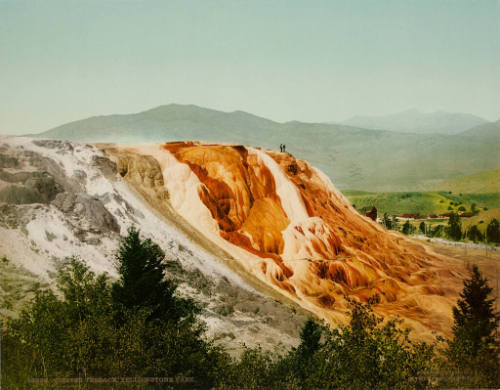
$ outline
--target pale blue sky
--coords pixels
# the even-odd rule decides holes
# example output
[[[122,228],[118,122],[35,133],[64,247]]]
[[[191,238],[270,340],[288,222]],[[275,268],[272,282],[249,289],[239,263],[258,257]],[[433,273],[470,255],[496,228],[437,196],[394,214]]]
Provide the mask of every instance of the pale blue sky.
[[[500,118],[500,0],[455,0],[291,1],[208,1],[131,1],[79,0],[45,1],[0,0],[0,133],[17,134],[44,130],[69,121],[100,114],[135,112],[168,103],[189,103],[227,111],[239,109],[276,120],[330,121],[341,120],[356,114],[386,114],[414,107],[425,111],[442,110],[472,113],[493,121]]]

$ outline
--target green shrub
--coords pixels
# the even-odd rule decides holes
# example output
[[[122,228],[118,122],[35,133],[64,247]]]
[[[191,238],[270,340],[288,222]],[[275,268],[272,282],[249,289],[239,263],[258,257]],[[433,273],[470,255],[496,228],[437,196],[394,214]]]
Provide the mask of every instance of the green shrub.
[[[496,243],[500,243],[500,227],[499,223],[497,219],[492,219],[490,223],[488,225],[486,231],[486,240],[489,242]]]
[[[414,227],[409,221],[406,221],[402,228],[402,233],[407,235],[412,234],[416,231],[415,225]]]
[[[472,225],[467,232],[467,238],[468,238],[474,242],[482,241],[484,240],[484,236],[480,231],[476,225]]]

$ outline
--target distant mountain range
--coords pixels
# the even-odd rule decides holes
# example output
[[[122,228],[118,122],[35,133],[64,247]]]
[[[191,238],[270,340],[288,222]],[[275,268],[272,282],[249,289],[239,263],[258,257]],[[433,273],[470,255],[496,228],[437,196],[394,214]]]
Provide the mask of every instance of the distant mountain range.
[[[458,134],[473,127],[487,123],[485,119],[470,114],[456,113],[451,113],[443,111],[438,111],[430,113],[425,113],[415,109],[411,109],[394,114],[383,116],[355,116],[342,122],[342,124],[370,129],[377,129],[408,133],[419,133]]]
[[[186,140],[196,140],[253,145],[276,150],[280,144],[286,144],[288,151],[325,171],[334,181],[337,187],[373,191],[403,191],[428,189],[445,180],[500,167],[500,140],[491,137],[490,131],[484,130],[477,133],[458,135],[399,133],[385,130],[372,130],[339,124],[291,122],[279,123],[241,111],[223,112],[191,105],[170,104],[135,114],[99,116],[68,123],[37,135],[38,137],[92,142],[112,142],[117,143]]]

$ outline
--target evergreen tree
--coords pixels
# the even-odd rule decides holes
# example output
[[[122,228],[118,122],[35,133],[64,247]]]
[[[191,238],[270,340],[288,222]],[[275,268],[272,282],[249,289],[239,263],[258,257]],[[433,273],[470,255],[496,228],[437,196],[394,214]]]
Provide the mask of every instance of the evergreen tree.
[[[500,243],[500,228],[498,220],[494,218],[487,226],[486,235],[487,242]]]
[[[498,361],[499,345],[495,335],[500,319],[499,314],[494,312],[494,299],[488,297],[493,292],[475,264],[471,271],[470,279],[464,280],[464,288],[457,302],[457,306],[453,307],[454,326],[452,328],[454,339],[448,342],[449,347],[447,353],[451,361],[461,370],[472,371],[474,375],[480,374],[484,381],[477,384],[484,385],[499,385],[491,382],[499,381],[498,374],[499,359]]]
[[[165,272],[166,266],[163,262],[165,255],[159,246],[149,239],[141,240],[139,231],[132,227],[128,231],[128,235],[122,238],[120,247],[116,256],[120,278],[112,287],[112,295],[115,305],[124,309],[151,309],[150,319],[160,319],[164,321],[170,321],[177,322],[182,319],[193,320],[195,314],[199,313],[200,309],[193,300],[175,296],[177,286],[174,281],[165,279]]]
[[[459,241],[462,237],[462,232],[460,218],[458,214],[452,212],[450,215],[448,222],[448,226],[447,231],[448,237],[456,241]]]
[[[420,229],[421,233],[425,235],[426,233],[426,226],[424,221],[422,221],[419,226],[419,231]]]
[[[320,341],[322,333],[322,328],[312,319],[308,319],[301,331],[300,338],[301,338],[301,342],[298,348],[299,355],[304,358],[310,358],[320,347]]]
[[[408,234],[412,234],[415,230],[415,227],[408,221],[406,221],[402,229],[402,233],[408,235]]]

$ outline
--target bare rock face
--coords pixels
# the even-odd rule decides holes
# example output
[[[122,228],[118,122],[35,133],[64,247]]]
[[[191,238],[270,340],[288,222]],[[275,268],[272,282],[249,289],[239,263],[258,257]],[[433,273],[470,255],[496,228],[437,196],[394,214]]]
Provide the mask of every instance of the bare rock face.
[[[81,240],[96,239],[86,235],[96,235],[112,233],[118,233],[120,229],[115,217],[106,209],[102,200],[87,194],[85,186],[87,179],[87,173],[82,169],[75,169],[69,176],[63,165],[37,151],[22,147],[18,148],[4,148],[4,152],[0,154],[0,203],[15,205],[31,205],[41,204],[54,206],[66,215],[72,229]],[[52,150],[57,155],[66,156],[71,155],[76,151],[71,143],[54,140],[36,140],[32,143],[39,147]],[[117,171],[110,159],[100,156],[94,156],[93,163],[103,170],[103,174],[112,174]],[[20,215],[26,215],[25,209]]]
[[[114,217],[104,206],[100,200],[81,193],[77,194],[65,192],[57,195],[52,204],[68,216],[70,221],[72,221],[73,227],[81,233],[88,232],[98,234],[113,232],[118,233],[120,230],[118,223]]]
[[[163,178],[163,185],[168,192],[168,201],[157,197],[150,198],[154,204],[169,203],[173,209],[209,240],[232,256],[246,272],[301,306],[333,324],[345,321],[348,308],[345,296],[374,305],[375,312],[384,316],[400,315],[421,339],[431,339],[433,331],[445,333],[449,331],[451,323],[451,308],[457,297],[465,271],[453,261],[407,239],[403,235],[389,231],[356,211],[323,173],[303,161],[295,159],[292,155],[236,145],[221,145],[190,142],[179,142],[144,146],[116,148],[115,154],[134,155],[132,160],[123,158],[117,163],[119,172],[144,188],[159,188],[162,183],[159,178],[153,184],[153,177],[161,171]],[[159,170],[150,168],[159,165]]]
[[[35,171],[23,169],[18,159],[14,157],[4,154],[0,154],[0,202],[12,204],[21,204],[48,203],[53,200],[58,193],[62,191],[62,187],[57,183],[55,179],[49,172],[43,171]]]
[[[102,173],[105,177],[111,177],[115,176],[117,172],[117,168],[116,163],[115,163],[108,158],[107,158],[103,156],[95,155],[93,156],[92,157],[92,165],[96,166]],[[81,173],[85,174],[85,171]]]

